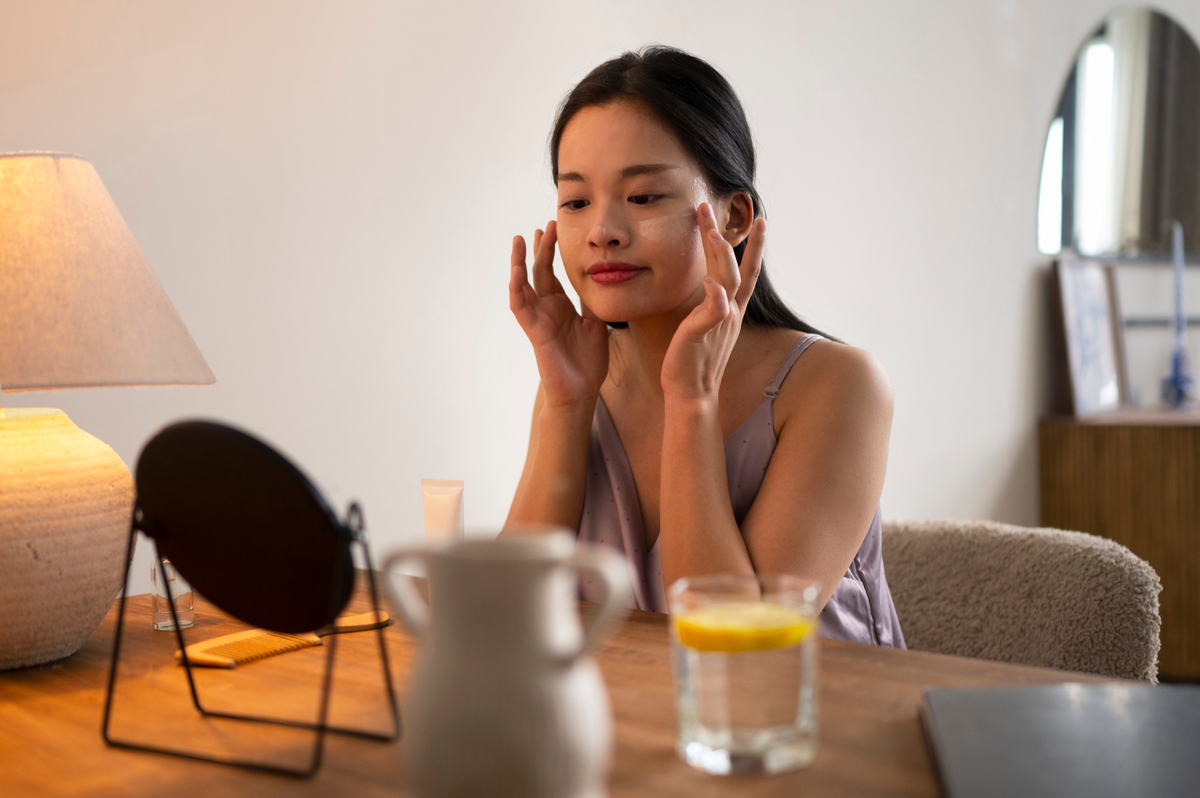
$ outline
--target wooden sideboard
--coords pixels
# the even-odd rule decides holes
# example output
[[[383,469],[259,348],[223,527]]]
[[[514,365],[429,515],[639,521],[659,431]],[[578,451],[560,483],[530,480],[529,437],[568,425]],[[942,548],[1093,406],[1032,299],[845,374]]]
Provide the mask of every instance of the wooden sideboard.
[[[1084,418],[1053,418],[1042,421],[1039,428],[1041,521],[1044,526],[1088,532],[1119,542],[1149,563],[1159,574],[1164,587],[1160,599],[1163,638],[1158,670],[1164,678],[1200,680],[1200,413],[1168,412],[1128,412]]]

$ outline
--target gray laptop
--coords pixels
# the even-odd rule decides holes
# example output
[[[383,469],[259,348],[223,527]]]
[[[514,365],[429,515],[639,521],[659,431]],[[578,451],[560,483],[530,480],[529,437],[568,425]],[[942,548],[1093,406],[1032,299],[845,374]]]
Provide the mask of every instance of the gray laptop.
[[[924,693],[922,720],[947,798],[1075,798],[1200,796],[1200,686],[1153,686],[1130,683],[1070,684],[1043,686],[994,688],[929,688]]]

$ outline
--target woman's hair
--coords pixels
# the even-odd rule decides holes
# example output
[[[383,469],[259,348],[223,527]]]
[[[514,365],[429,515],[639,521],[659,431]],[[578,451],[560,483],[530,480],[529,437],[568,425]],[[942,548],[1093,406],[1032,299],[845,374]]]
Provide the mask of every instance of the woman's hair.
[[[637,102],[647,109],[674,134],[701,169],[711,191],[721,198],[742,190],[751,197],[755,219],[764,215],[761,199],[755,187],[756,158],[751,132],[742,106],[729,82],[707,62],[683,51],[667,46],[650,46],[639,52],[627,52],[596,67],[572,89],[560,106],[550,140],[551,172],[557,185],[559,147],[565,127],[581,109],[623,100]],[[763,268],[745,313],[744,322],[750,327],[783,328],[825,335],[799,318],[777,294]],[[746,246],[745,240],[733,249],[739,265]],[[619,321],[610,326],[625,327]]]

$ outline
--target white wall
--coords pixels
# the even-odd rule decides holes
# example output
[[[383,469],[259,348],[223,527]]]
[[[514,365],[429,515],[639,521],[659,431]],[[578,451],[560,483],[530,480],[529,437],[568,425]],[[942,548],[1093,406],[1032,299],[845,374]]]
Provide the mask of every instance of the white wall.
[[[1045,405],[1045,337],[1034,229],[1043,133],[1077,44],[1111,7],[1096,0],[1061,2],[609,2],[576,7],[559,2],[75,2],[0,0],[0,150],[49,149],[79,153],[92,160],[218,378],[216,386],[5,394],[5,404],[60,406],[132,464],[153,430],[182,416],[217,417],[256,431],[289,452],[340,504],[361,498],[378,548],[421,541],[420,477],[464,478],[468,525],[495,529],[505,514],[522,460],[537,370],[506,304],[507,242],[552,217],[553,199],[544,147],[556,102],[589,68],[627,48],[660,41],[692,50],[724,70],[742,95],[760,144],[762,189],[773,227],[768,259],[782,293],[810,320],[881,357],[895,384],[897,410],[884,507],[890,516],[987,517],[1032,524],[1037,518],[1035,424]],[[1194,32],[1200,29],[1200,6],[1182,0],[1160,4]]]

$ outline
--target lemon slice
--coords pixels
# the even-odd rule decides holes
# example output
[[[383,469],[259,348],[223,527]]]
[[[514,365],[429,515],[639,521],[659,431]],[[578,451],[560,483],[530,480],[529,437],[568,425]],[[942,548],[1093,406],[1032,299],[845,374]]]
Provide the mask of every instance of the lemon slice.
[[[753,602],[737,602],[698,609],[676,617],[673,622],[680,641],[683,645],[700,651],[732,653],[780,648],[797,644],[815,628],[816,620],[803,615],[798,610],[773,604]]]

